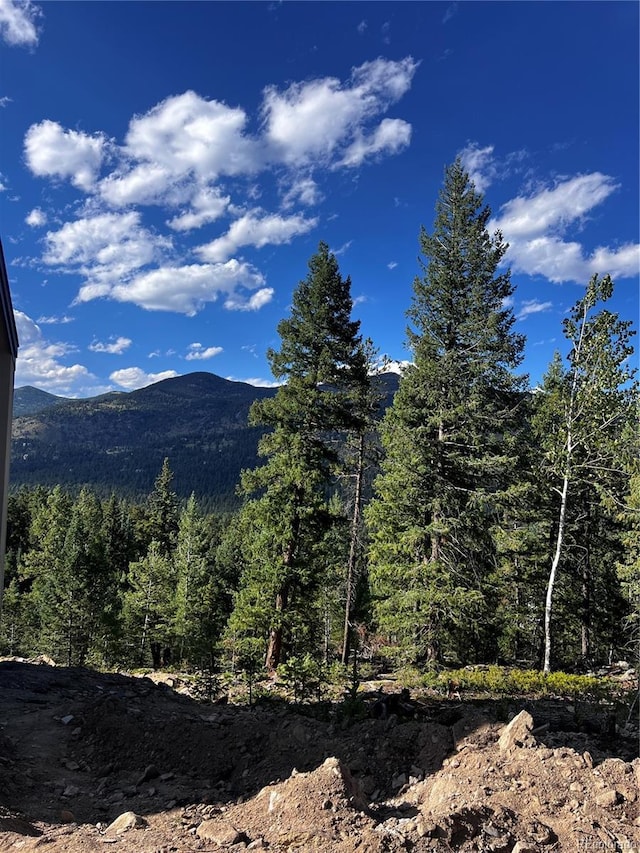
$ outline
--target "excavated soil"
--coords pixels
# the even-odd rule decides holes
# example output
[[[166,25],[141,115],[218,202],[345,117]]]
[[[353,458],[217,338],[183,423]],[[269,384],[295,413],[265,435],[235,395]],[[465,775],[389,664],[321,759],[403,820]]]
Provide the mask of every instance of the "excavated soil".
[[[571,850],[640,851],[640,765],[637,730],[620,716],[614,721],[610,708],[578,706],[564,699],[494,701],[413,693],[385,710],[374,692],[381,684],[364,685],[365,718],[346,720],[331,703],[301,708],[273,702],[257,707],[195,700],[179,677],[161,673],[141,678],[4,658],[0,663],[0,851],[30,851],[42,847],[51,853],[92,853],[110,848],[128,853],[181,853],[224,850],[315,851],[489,851],[499,853]],[[399,686],[388,682],[385,692],[399,698]]]

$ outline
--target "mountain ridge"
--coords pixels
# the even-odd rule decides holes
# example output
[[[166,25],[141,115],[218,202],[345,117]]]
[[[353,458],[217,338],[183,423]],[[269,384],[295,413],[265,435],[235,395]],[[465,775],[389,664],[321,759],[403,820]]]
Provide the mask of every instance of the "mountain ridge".
[[[179,496],[186,497],[193,492],[204,504],[214,507],[230,507],[237,503],[235,491],[242,469],[254,467],[258,463],[257,444],[264,429],[248,425],[249,409],[255,400],[276,396],[277,388],[265,388],[228,380],[211,373],[199,371],[168,379],[130,392],[114,392],[83,399],[59,398],[29,386],[15,390],[10,483],[12,490],[25,486],[60,484],[72,490],[87,485],[99,493],[138,498],[149,493],[164,459],[168,457],[174,476],[174,489]],[[397,387],[397,375],[383,373],[377,380],[385,399],[383,407],[389,403]],[[27,410],[29,405],[43,408]]]

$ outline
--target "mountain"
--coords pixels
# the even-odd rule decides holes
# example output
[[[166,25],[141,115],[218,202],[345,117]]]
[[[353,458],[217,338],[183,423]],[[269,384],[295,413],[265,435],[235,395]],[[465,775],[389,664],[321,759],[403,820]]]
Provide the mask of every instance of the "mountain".
[[[24,415],[34,414],[59,403],[68,402],[70,398],[60,397],[31,386],[25,386],[15,390],[13,404],[13,416],[14,418]]]
[[[276,395],[276,388],[260,388],[240,382],[233,382],[210,373],[198,372],[165,380],[132,392],[114,392],[82,400],[58,398],[32,388],[20,388],[15,390],[12,440],[11,487],[60,484],[71,489],[86,485],[103,495],[114,493],[136,499],[149,493],[165,457],[169,458],[174,477],[173,488],[184,498],[193,492],[209,508],[231,506],[236,502],[235,489],[242,469],[254,467],[258,463],[257,444],[263,429],[248,426],[248,413],[253,401]],[[385,374],[378,378],[384,407],[390,402],[397,387],[397,375]],[[39,410],[33,408],[37,399],[44,405]]]

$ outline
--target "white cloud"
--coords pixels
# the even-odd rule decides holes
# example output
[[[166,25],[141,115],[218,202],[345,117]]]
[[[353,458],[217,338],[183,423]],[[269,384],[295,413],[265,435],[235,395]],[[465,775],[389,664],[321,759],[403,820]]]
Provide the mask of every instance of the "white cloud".
[[[241,174],[255,169],[257,152],[255,142],[243,135],[247,117],[242,108],[232,108],[216,100],[206,100],[191,90],[180,95],[169,97],[142,116],[134,118],[130,123],[126,139],[126,153],[137,161],[153,163],[165,168],[174,175],[183,175],[191,172],[209,180],[221,174],[232,175]]]
[[[384,154],[395,154],[410,144],[412,128],[408,122],[400,119],[384,119],[376,129],[368,136],[359,133],[354,141],[347,149],[342,159],[338,165],[353,167],[360,166],[366,158]]]
[[[478,192],[484,193],[493,180],[496,174],[496,167],[493,159],[494,145],[489,145],[481,149],[477,142],[471,142],[458,153],[463,167],[475,185]]]
[[[268,244],[277,245],[290,242],[293,237],[306,233],[317,225],[317,218],[306,219],[301,214],[285,217],[275,214],[262,216],[260,210],[246,214],[232,224],[226,234],[196,249],[198,255],[207,261],[220,262],[230,257],[239,247],[248,245],[260,248]]]
[[[272,300],[274,293],[273,288],[261,288],[248,299],[238,292],[232,293],[225,302],[225,306],[228,310],[245,311],[257,311]]]
[[[179,374],[173,370],[169,370],[157,373],[147,373],[139,367],[131,367],[111,372],[109,379],[129,391],[145,387],[165,379],[177,377]]]
[[[27,216],[25,219],[25,223],[32,227],[39,227],[44,225],[47,221],[47,217],[45,213],[39,208],[34,208]]]
[[[323,200],[323,196],[316,182],[310,176],[295,176],[290,186],[283,196],[283,205],[286,210],[298,202],[306,206],[310,206],[318,204]]]
[[[42,14],[40,8],[28,0],[0,0],[0,37],[8,44],[14,46],[34,46],[38,44],[39,36],[36,22]]]
[[[550,301],[542,302],[535,300],[524,300],[517,315],[517,320],[523,320],[530,315],[547,311],[551,309],[553,304]]]
[[[349,240],[336,249],[331,249],[331,253],[338,257],[339,256],[347,252],[353,243],[353,240]]]
[[[640,245],[628,244],[614,248],[602,246],[589,253],[578,241],[567,241],[562,237],[571,225],[580,226],[592,209],[606,200],[619,187],[612,178],[597,172],[567,179],[550,188],[543,188],[529,196],[519,196],[503,205],[497,218],[489,223],[489,230],[500,229],[510,246],[505,259],[514,271],[531,275],[541,275],[556,283],[567,281],[585,282],[595,273],[608,273],[614,277],[632,277],[638,274],[640,263]]]
[[[20,346],[16,363],[15,386],[32,385],[52,393],[65,396],[81,395],[83,391],[95,388],[95,378],[85,366],[78,364],[66,365],[61,361],[72,352],[73,348],[66,344],[47,341],[43,336],[39,326],[27,315],[20,311],[14,311]]]
[[[164,267],[140,274],[127,283],[114,284],[106,295],[117,301],[133,303],[147,310],[164,310],[193,316],[208,303],[215,302],[220,294],[228,295],[227,302],[235,298],[235,291],[239,288],[255,289],[263,283],[263,277],[252,265],[232,259],[225,263]],[[93,296],[89,292],[81,301],[86,301]]]
[[[125,206],[135,204],[160,204],[165,201],[172,182],[172,173],[164,167],[154,163],[145,163],[135,166],[125,173],[115,172],[102,180],[99,186],[99,191],[103,199],[115,207]],[[184,200],[184,189],[180,201]]]
[[[391,270],[395,269],[398,265],[398,263],[394,261],[392,261],[387,264],[388,269]]]
[[[569,224],[580,219],[594,207],[602,202],[619,187],[611,177],[596,172],[564,180],[551,189],[543,189],[528,197],[518,197],[511,200],[501,207],[499,218],[492,225],[501,229],[509,239],[530,238],[545,234],[551,229],[564,229]]]
[[[25,150],[27,165],[35,176],[69,178],[76,187],[85,191],[92,190],[106,151],[106,138],[101,134],[90,135],[72,130],[64,130],[57,122],[46,120],[38,124],[32,125],[27,132],[25,139]]]
[[[291,165],[313,162],[319,164],[343,159],[344,151],[360,136],[366,136],[365,124],[386,109],[408,91],[418,64],[411,56],[397,62],[379,58],[353,69],[351,79],[345,84],[336,78],[327,77],[294,84],[282,92],[272,86],[265,89],[263,107],[265,135],[275,157]],[[393,135],[387,127],[376,143],[382,147],[384,134]]]
[[[227,376],[226,379],[233,382],[239,382],[262,388],[277,388],[283,383],[272,380],[267,380],[260,378],[252,378],[240,379],[233,376]]]
[[[206,100],[191,90],[182,94],[167,98],[143,115],[134,117],[130,123],[124,146],[120,150],[121,162],[117,169],[100,183],[100,194],[111,205],[152,204],[183,205],[189,201],[194,209],[172,220],[170,226],[183,231],[213,221],[224,209],[227,203],[218,192],[208,185],[223,175],[249,175],[259,170],[262,159],[262,144],[244,133],[247,117],[242,108],[233,108],[215,100]]]
[[[122,145],[100,133],[92,134],[66,129],[51,119],[30,126],[24,140],[25,161],[33,174],[53,180],[67,179],[86,196],[79,219],[64,221],[65,212],[55,214],[58,224],[45,235],[43,262],[59,271],[83,278],[75,303],[102,298],[132,302],[145,309],[174,311],[191,315],[223,294],[222,305],[231,310],[256,311],[272,299],[273,292],[257,269],[234,256],[243,248],[286,244],[317,227],[318,220],[290,210],[296,204],[311,206],[322,200],[317,170],[359,166],[369,158],[396,153],[409,142],[411,126],[401,119],[383,118],[383,114],[408,91],[419,63],[409,57],[396,61],[379,58],[353,69],[349,79],[321,78],[293,84],[281,91],[272,86],[264,90],[258,130],[250,133],[248,117],[243,108],[204,98],[192,91],[168,97],[146,112],[132,118]],[[283,202],[279,211],[251,209],[251,197],[261,192],[260,172],[273,172]],[[230,216],[228,230],[216,229],[193,251],[182,239],[182,234],[218,221],[223,215]],[[146,227],[142,206],[157,205],[164,209],[164,224]],[[44,213],[37,208],[27,216],[31,227],[45,224]],[[187,252],[195,251],[201,263],[190,264]]]
[[[362,34],[366,31],[368,26],[367,21],[364,19],[358,24],[357,29],[358,33]]]
[[[459,151],[458,155],[465,170],[473,181],[478,192],[484,194],[489,186],[496,180],[502,180],[523,171],[525,162],[529,156],[526,148],[510,152],[502,157],[497,157],[494,152],[494,145],[488,145],[481,148],[478,142],[472,141]]]
[[[107,343],[95,341],[87,347],[93,352],[112,354],[117,354],[119,355],[126,351],[132,344],[132,340],[125,337],[118,337],[117,339]]]
[[[222,196],[218,190],[210,187],[206,187],[199,190],[191,200],[191,210],[183,213],[169,221],[168,225],[176,231],[187,231],[215,221],[224,213],[231,200],[229,196]]]
[[[199,360],[207,360],[216,356],[223,352],[223,348],[219,346],[213,346],[205,348],[201,343],[193,343],[189,345],[189,351],[185,357],[186,361]]]
[[[157,259],[163,249],[168,248],[168,241],[154,235],[141,225],[141,218],[139,212],[129,212],[124,214],[103,214],[66,223],[62,228],[55,232],[48,232],[46,236],[46,247],[43,259],[46,264],[61,267],[63,271],[81,274],[87,281],[78,294],[77,301],[87,301],[87,295],[91,293],[93,298],[99,295],[106,295],[115,283],[128,280],[134,272]]]
[[[38,318],[36,322],[41,325],[67,324],[73,322],[75,319],[67,315],[60,316],[62,317],[54,316],[42,316]]]

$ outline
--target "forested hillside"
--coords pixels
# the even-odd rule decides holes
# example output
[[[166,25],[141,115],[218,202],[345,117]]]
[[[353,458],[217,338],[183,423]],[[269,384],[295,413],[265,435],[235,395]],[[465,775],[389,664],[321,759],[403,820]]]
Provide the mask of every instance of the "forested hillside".
[[[138,391],[52,405],[37,415],[16,418],[14,479],[24,485],[10,497],[6,585],[0,647],[11,654],[46,652],[62,662],[106,666],[168,663],[211,670],[231,666],[251,679],[264,667],[298,683],[313,681],[323,666],[374,659],[388,666],[428,669],[499,661],[549,670],[586,668],[637,649],[640,595],[640,475],[636,380],[632,366],[632,328],[606,307],[614,286],[607,274],[593,276],[563,323],[564,341],[535,394],[519,371],[525,339],[514,331],[511,276],[502,263],[506,248],[499,234],[487,233],[490,212],[458,161],[447,170],[432,230],[419,233],[422,262],[407,313],[412,357],[391,403],[389,385],[371,380],[377,353],[352,316],[351,284],[325,243],[320,244],[295,292],[290,313],[277,327],[281,345],[267,354],[279,389],[261,390],[197,373]],[[207,488],[213,466],[224,472],[222,496],[237,490],[239,505],[225,514],[212,511]],[[58,447],[42,480],[47,447]],[[152,469],[155,485],[137,498]]]
[[[257,465],[257,444],[263,430],[249,425],[248,416],[253,402],[276,395],[276,390],[230,381],[210,373],[198,372],[159,382],[136,391],[112,393],[93,398],[77,400],[56,397],[31,387],[18,388],[15,392],[12,442],[11,485],[13,491],[23,486],[59,484],[74,492],[87,485],[103,498],[114,492],[130,499],[143,500],[148,494],[164,458],[170,458],[176,493],[184,500],[194,491],[204,508],[221,511],[237,508],[239,502],[236,491],[242,469]],[[382,373],[373,379],[379,393],[381,410],[390,405],[398,385],[398,374]]]
[[[201,372],[166,380],[130,393],[112,393],[84,400],[66,400],[14,418],[12,448],[11,482],[14,489],[24,485],[62,485],[73,491],[87,485],[105,498],[114,490],[119,496],[141,499],[149,493],[164,458],[170,457],[178,495],[186,498],[193,490],[208,507],[225,507],[236,503],[235,492],[241,469],[257,464],[256,449],[260,431],[248,426],[249,409],[255,400],[274,395],[275,391],[226,380],[212,374]],[[18,410],[23,407],[22,388],[16,392]]]

